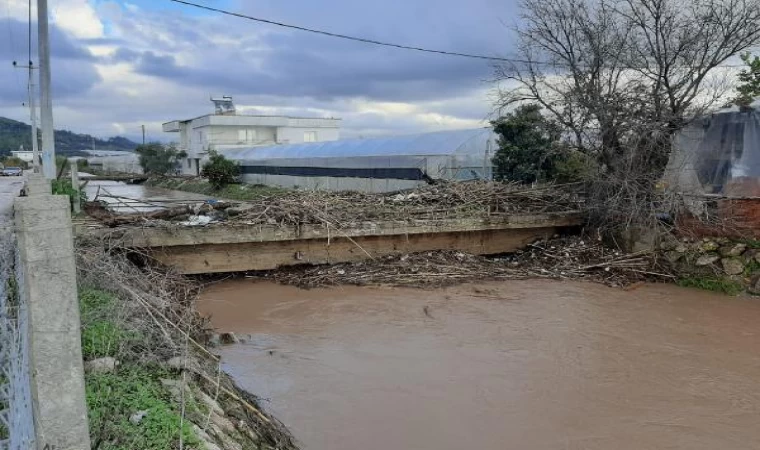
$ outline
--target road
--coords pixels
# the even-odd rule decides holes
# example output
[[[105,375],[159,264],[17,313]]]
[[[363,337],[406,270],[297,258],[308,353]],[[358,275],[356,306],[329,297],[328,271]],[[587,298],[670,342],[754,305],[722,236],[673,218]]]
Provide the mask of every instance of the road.
[[[18,196],[24,184],[24,177],[0,177],[0,226],[5,225],[7,221],[12,219],[13,203],[13,199]]]

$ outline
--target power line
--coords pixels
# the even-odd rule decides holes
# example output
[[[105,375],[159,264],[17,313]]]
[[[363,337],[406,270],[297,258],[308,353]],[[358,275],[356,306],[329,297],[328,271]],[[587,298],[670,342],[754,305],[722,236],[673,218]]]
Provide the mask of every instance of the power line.
[[[10,0],[6,0],[7,21],[7,25],[9,37],[9,53],[14,62],[18,53],[15,41],[13,34],[12,25],[13,18],[11,12],[11,4]],[[16,81],[18,85],[23,85],[18,73],[14,70]]]
[[[169,1],[221,14],[258,22],[311,33],[370,44],[428,53],[492,61],[516,63],[530,65],[541,65],[558,67],[563,65],[555,62],[529,60],[516,58],[498,57],[425,48],[421,47],[386,42],[365,38],[347,35],[295,25],[257,17],[200,4],[184,0],[169,0]],[[745,67],[745,65],[739,64],[727,64],[716,66],[720,68],[728,68]],[[640,67],[630,67],[630,69],[640,69]]]
[[[32,0],[29,0],[28,3],[28,60],[30,67],[32,64]]]
[[[325,31],[275,21],[251,16],[182,0],[168,0],[173,2],[222,14],[273,25],[338,38],[359,42],[408,50],[452,56],[494,61],[509,62],[534,63],[526,60],[513,59],[466,53],[431,49],[407,45],[386,42]]]

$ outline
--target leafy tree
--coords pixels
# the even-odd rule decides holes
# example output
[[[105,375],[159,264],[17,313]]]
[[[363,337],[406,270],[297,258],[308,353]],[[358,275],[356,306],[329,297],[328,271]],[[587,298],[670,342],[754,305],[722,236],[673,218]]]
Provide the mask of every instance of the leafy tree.
[[[176,169],[179,152],[174,144],[165,145],[157,142],[153,142],[147,144],[139,145],[135,151],[139,156],[139,162],[145,173],[150,174],[163,175],[171,173]]]
[[[27,167],[27,163],[20,159],[20,158],[12,156],[9,156],[2,159],[2,165],[5,167],[18,167],[25,168]]]
[[[578,159],[569,160],[571,153],[567,146],[561,142],[562,128],[558,123],[543,116],[540,105],[534,104],[520,105],[515,111],[492,122],[495,131],[499,136],[499,148],[492,161],[494,165],[494,179],[502,181],[516,181],[524,183],[552,180],[565,182],[577,178],[580,171]]]
[[[236,162],[229,160],[222,155],[215,151],[211,150],[209,152],[210,160],[204,166],[202,172],[202,176],[207,177],[212,186],[216,189],[220,189],[227,185],[235,182],[240,172],[240,167]]]
[[[590,223],[619,231],[631,225],[660,226],[659,218],[664,209],[680,207],[674,202],[663,203],[657,187],[667,166],[675,137],[695,119],[709,113],[720,99],[723,89],[721,65],[731,58],[760,45],[760,0],[520,0],[520,21],[516,28],[518,59],[498,64],[494,78],[498,109],[531,102],[541,104],[546,114],[565,127],[563,138],[572,139],[573,148],[583,152],[595,160],[599,170],[587,190]]]
[[[738,78],[741,84],[736,88],[739,94],[735,101],[738,105],[746,106],[753,102],[755,98],[760,97],[760,57],[753,56],[748,52],[741,55],[741,58],[748,67],[739,73]]]

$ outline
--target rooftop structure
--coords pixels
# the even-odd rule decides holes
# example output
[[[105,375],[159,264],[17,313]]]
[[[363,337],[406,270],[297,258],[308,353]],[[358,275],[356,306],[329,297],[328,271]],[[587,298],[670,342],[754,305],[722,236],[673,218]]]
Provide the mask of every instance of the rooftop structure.
[[[243,115],[237,114],[232,97],[211,98],[215,106],[215,113],[189,119],[172,121],[163,124],[163,132],[179,132],[179,149],[188,155],[182,162],[182,173],[197,175],[210,150],[223,151],[234,149],[306,142],[336,141],[339,137],[340,119],[257,115]]]

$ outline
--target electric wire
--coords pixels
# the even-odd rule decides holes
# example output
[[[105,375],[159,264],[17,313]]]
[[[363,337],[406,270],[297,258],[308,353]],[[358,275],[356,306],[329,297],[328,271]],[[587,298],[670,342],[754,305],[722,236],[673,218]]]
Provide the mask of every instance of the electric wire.
[[[500,57],[427,48],[416,46],[380,41],[372,39],[348,35],[296,25],[258,17],[192,2],[187,0],[168,0],[172,2],[224,15],[306,32],[373,45],[390,47],[399,49],[450,56],[492,61],[497,62],[505,62],[533,66],[540,65],[561,68],[566,65],[556,62],[532,60],[517,58]],[[716,67],[723,68],[746,67],[742,64],[724,64]],[[619,67],[623,69],[642,69],[642,67]]]

